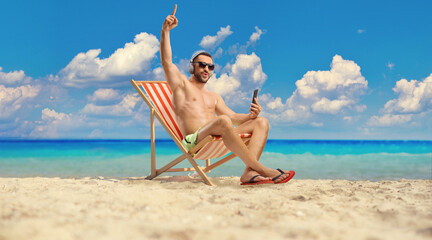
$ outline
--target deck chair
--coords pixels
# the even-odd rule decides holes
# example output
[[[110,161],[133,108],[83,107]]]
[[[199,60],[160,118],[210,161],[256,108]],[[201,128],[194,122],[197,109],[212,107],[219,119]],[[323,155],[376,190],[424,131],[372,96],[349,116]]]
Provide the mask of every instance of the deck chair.
[[[194,147],[188,151],[181,143],[183,137],[178,125],[176,119],[171,100],[172,93],[166,81],[139,81],[131,80],[132,85],[150,108],[151,154],[151,174],[146,178],[151,180],[165,172],[177,172],[196,171],[205,183],[212,186],[215,186],[206,175],[211,170],[227,162],[237,156],[227,149],[220,136],[208,136],[202,140]],[[155,124],[154,120],[155,116],[176,144],[183,154],[161,168],[156,168],[155,141]],[[176,165],[187,159],[193,167],[190,168],[172,168]],[[252,135],[251,133],[239,134],[247,146]],[[205,166],[199,166],[195,160],[205,160]],[[211,159],[220,158],[230,153],[231,154],[211,164]]]

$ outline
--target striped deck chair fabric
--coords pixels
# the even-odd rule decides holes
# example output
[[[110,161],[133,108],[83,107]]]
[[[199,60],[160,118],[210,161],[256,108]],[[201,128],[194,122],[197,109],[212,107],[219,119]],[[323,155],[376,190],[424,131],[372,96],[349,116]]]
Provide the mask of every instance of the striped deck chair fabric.
[[[151,109],[152,151],[152,172],[148,179],[152,179],[164,172],[185,171],[196,171],[208,185],[213,185],[207,177],[204,172],[208,172],[212,169],[230,160],[236,156],[232,153],[228,156],[220,160],[213,164],[210,164],[210,159],[220,158],[230,153],[230,151],[224,144],[220,136],[209,136],[204,139],[196,146],[188,151],[183,146],[181,143],[183,136],[177,123],[171,100],[172,93],[166,81],[139,81],[131,80],[132,84],[149,107]],[[153,120],[156,117],[183,153],[180,157],[164,167],[159,169],[156,169],[155,157],[153,152],[154,146],[154,125]],[[188,159],[193,166],[193,168],[171,168],[185,159]],[[248,145],[251,135],[250,133],[240,134],[240,138]],[[206,167],[199,167],[194,160],[206,160]]]

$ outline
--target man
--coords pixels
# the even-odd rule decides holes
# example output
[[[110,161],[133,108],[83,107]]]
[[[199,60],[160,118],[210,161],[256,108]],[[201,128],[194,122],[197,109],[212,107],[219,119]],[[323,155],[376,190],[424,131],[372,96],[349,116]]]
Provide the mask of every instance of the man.
[[[245,163],[246,167],[244,172],[240,179],[243,184],[278,183],[284,183],[291,179],[294,175],[294,171],[286,171],[271,169],[265,166],[258,161],[264,149],[267,139],[269,127],[267,119],[259,116],[261,107],[255,98],[256,104],[252,103],[248,114],[239,114],[234,112],[226,106],[221,96],[205,89],[205,84],[209,81],[214,69],[214,64],[211,55],[203,51],[195,53],[191,60],[190,70],[191,76],[189,79],[181,73],[172,61],[172,54],[170,42],[170,31],[178,25],[178,19],[174,16],[178,5],[176,5],[172,15],[167,16],[163,24],[161,36],[160,48],[161,60],[166,79],[173,94],[173,106],[181,132],[185,137],[183,144],[190,149],[198,143],[208,135],[221,135],[225,145]],[[238,135],[238,133],[245,133],[252,132],[252,136],[248,146],[246,146]],[[237,126],[236,129],[233,124]]]

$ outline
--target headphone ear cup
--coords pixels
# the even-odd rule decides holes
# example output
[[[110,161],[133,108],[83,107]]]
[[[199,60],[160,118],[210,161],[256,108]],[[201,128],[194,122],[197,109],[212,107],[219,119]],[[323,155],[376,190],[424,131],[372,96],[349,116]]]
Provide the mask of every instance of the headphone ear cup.
[[[189,62],[188,70],[190,74],[194,74],[194,67],[192,62]]]

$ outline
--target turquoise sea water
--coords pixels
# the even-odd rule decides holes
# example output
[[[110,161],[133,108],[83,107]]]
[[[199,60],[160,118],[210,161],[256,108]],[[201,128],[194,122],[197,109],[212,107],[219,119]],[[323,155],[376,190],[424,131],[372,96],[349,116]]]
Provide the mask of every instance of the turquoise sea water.
[[[408,179],[432,179],[432,141],[362,141],[354,140],[350,141],[342,140],[269,140],[260,161],[265,165],[273,168],[290,169],[296,170],[296,179],[336,179],[359,180]],[[89,177],[102,176],[108,178],[139,177],[148,175],[150,171],[150,140],[28,140],[0,140],[0,177]],[[159,168],[181,154],[172,140],[158,140],[155,145]],[[209,175],[214,177],[223,176],[241,176],[244,166],[240,159],[236,158],[212,171]],[[180,167],[189,167],[189,163],[185,162],[178,165]]]

